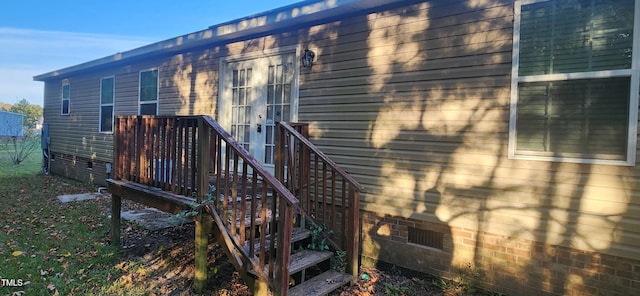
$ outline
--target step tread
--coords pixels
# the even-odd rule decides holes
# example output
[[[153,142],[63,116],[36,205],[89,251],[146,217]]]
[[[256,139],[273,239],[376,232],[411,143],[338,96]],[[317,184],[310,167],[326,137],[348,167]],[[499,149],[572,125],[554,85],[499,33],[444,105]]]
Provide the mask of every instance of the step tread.
[[[323,251],[303,250],[295,253],[291,255],[290,260],[289,270],[289,274],[292,274],[298,272],[322,262],[329,259],[333,256],[333,252]],[[250,273],[255,275],[255,272],[251,269]],[[265,272],[269,269],[265,269]]]
[[[295,296],[320,296],[325,295],[348,283],[348,282],[352,280],[352,276],[348,274],[343,273],[333,270],[329,270],[315,277],[289,289],[288,295]]]
[[[311,236],[311,231],[307,229],[296,227],[297,228],[293,228],[291,240],[291,244],[305,239]],[[260,247],[260,242],[258,238],[257,240],[254,244],[255,251],[258,252]],[[269,246],[271,238],[271,236],[267,234],[265,243],[268,247]],[[248,254],[250,245],[246,244],[243,248]],[[275,241],[275,246],[277,249],[278,243],[277,238]]]

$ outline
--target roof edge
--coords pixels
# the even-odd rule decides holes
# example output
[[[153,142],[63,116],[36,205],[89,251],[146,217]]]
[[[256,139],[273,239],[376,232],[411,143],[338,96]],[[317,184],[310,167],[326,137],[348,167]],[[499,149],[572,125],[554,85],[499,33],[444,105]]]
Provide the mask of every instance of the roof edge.
[[[391,0],[307,0],[249,16],[211,26],[206,29],[153,43],[137,48],[61,69],[34,76],[33,81],[44,81],[116,62],[124,61],[151,54],[177,52],[185,49],[212,43],[235,40],[248,36],[279,30],[294,25],[317,21],[328,18],[401,2],[411,3],[413,1]]]
[[[17,113],[9,111],[1,110],[0,111],[0,112],[8,114],[17,115],[25,117],[27,115],[23,114]]]

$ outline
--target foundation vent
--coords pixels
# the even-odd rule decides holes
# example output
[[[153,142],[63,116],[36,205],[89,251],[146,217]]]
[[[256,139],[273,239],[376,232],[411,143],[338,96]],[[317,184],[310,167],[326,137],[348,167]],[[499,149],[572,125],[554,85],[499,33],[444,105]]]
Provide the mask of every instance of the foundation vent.
[[[408,227],[408,242],[411,243],[442,250],[443,248],[443,237],[444,237],[443,233],[438,232],[429,230],[420,229],[412,227]]]

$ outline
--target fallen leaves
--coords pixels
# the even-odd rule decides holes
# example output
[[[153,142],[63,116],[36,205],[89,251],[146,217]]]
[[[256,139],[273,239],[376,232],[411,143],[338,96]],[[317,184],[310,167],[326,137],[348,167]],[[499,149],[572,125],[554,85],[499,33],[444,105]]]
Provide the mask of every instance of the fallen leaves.
[[[108,221],[103,211],[108,201],[62,204],[56,199],[56,195],[84,192],[91,189],[80,183],[63,182],[57,177],[33,175],[9,180],[0,180],[0,197],[5,205],[0,208],[0,216],[3,220],[0,224],[0,262],[3,275],[9,274],[16,278],[24,279],[30,284],[29,295],[82,295],[86,291],[92,291],[106,284],[107,273],[112,270],[116,256],[103,242],[108,232]]]

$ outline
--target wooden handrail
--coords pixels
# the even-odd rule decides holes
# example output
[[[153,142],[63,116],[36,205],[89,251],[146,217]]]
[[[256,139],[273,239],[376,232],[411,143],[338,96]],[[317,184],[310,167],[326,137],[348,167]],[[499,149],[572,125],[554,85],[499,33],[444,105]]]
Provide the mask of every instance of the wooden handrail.
[[[288,290],[289,266],[293,215],[302,211],[299,202],[284,184],[263,167],[254,157],[214,120],[208,116],[118,116],[116,120],[114,138],[114,179],[131,181],[177,194],[195,197],[213,217],[215,222],[224,233],[225,247],[232,249],[227,251],[238,255],[230,258],[238,268],[252,267],[255,275],[278,295],[286,295]],[[211,182],[216,190],[208,193]],[[275,243],[276,236],[279,240],[277,249]],[[205,199],[209,193],[211,202]],[[267,224],[277,224],[269,228]],[[249,245],[248,252],[244,247]]]
[[[306,146],[312,153],[316,154],[325,162],[332,168],[338,172],[342,177],[349,181],[350,184],[359,191],[363,191],[364,187],[349,174],[345,171],[330,158],[325,154],[316,146],[306,138],[294,129],[292,126],[285,122],[280,122],[279,125],[288,132],[291,136],[295,138]]]
[[[267,183],[272,184],[278,193],[283,195],[286,200],[286,202],[294,206],[298,206],[299,202],[291,192],[277,179],[269,172],[243,147],[239,143],[233,139],[231,135],[209,116],[202,116],[206,123],[207,122],[214,132],[220,135],[224,140],[227,143],[237,152],[242,152],[242,159],[247,162]]]
[[[281,162],[283,170],[286,165],[286,176],[283,172],[275,175],[288,185],[290,191],[295,193],[300,201],[300,215],[303,219],[316,227],[321,225],[328,230],[322,233],[329,244],[337,251],[347,251],[348,272],[357,278],[358,270],[360,192],[365,188],[296,129],[306,130],[302,124],[295,124],[296,128],[284,122],[279,122],[277,130],[276,145],[284,158]]]

